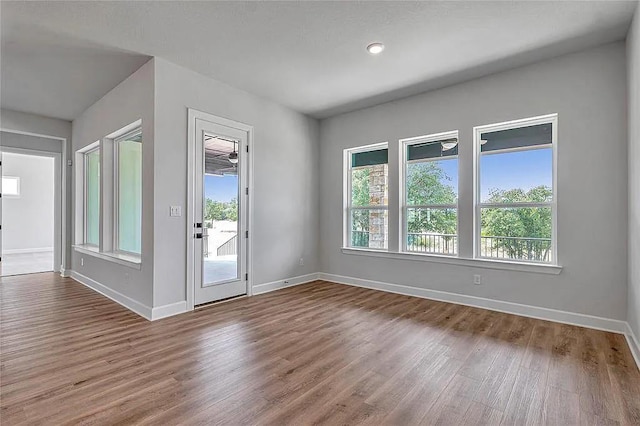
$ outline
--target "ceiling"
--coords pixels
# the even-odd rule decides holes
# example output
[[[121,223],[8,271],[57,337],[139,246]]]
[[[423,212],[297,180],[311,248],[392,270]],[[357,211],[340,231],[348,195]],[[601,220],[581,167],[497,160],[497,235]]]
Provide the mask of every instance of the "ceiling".
[[[149,57],[103,46],[19,22],[6,21],[3,16],[1,28],[0,105],[3,108],[67,120],[72,120],[130,75],[149,59]]]
[[[229,157],[230,154],[237,151],[238,142],[220,138],[213,135],[205,135],[204,142],[205,164],[205,173],[211,175],[217,175],[221,176],[225,174],[237,175],[237,165],[230,162]]]
[[[196,2],[178,1],[156,2],[12,2],[2,1],[1,5],[3,34],[2,81],[9,94],[8,104],[32,108],[34,103],[19,96],[22,89],[32,96],[34,84],[42,91],[42,113],[47,115],[71,117],[87,102],[66,98],[84,90],[97,93],[137,65],[145,56],[158,56],[247,91],[257,94],[304,113],[321,118],[422,92],[499,71],[624,38],[637,3],[612,1],[442,2],[240,2]],[[73,60],[74,79],[62,76],[66,63],[55,50],[70,56],[96,54],[96,61]],[[385,43],[386,50],[379,56],[369,56],[364,47],[375,40]],[[56,95],[45,100],[49,90]],[[90,81],[95,71],[101,76]],[[65,113],[54,114],[57,107]],[[124,52],[138,52],[142,57]],[[101,60],[109,55],[115,60]]]

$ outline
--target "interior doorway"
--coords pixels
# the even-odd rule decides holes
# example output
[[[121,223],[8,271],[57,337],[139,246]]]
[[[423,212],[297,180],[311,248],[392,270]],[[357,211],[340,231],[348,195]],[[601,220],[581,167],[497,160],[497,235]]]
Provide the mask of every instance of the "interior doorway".
[[[0,274],[4,276],[54,271],[59,271],[61,248],[60,211],[61,197],[59,185],[60,161],[60,153],[43,153],[27,150],[3,148],[1,154],[2,195],[1,212],[2,225]]]

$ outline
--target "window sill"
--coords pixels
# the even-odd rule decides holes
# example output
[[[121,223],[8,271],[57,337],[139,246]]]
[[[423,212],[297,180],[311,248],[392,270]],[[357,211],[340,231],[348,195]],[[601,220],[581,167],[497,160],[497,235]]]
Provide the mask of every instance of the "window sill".
[[[141,270],[141,258],[138,256],[126,254],[110,252],[100,252],[98,248],[93,246],[79,245],[74,245],[73,247],[76,252],[85,254],[104,260],[119,264],[131,268]]]
[[[358,249],[350,247],[342,247],[341,250],[343,254],[364,256],[415,261],[420,261],[449,264],[471,267],[476,267],[490,269],[509,270],[514,271],[559,275],[564,267],[557,265],[532,263],[486,259],[479,259],[463,258],[444,255],[431,254],[391,252],[371,249]]]

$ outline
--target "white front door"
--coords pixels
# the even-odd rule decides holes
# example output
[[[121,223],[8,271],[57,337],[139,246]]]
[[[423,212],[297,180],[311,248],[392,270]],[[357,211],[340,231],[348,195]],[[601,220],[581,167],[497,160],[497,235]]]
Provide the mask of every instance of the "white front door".
[[[247,183],[248,164],[246,151],[248,135],[247,131],[197,118],[196,123],[194,218],[194,269],[194,304],[198,305],[247,294],[247,269],[246,265],[247,217],[248,194]]]

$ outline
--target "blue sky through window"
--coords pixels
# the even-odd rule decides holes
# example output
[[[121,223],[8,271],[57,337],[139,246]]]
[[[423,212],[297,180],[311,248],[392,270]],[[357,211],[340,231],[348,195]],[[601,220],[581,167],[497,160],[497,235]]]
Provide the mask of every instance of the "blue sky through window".
[[[490,192],[495,189],[507,190],[520,188],[526,191],[532,188],[542,185],[552,188],[552,148],[481,155],[480,171],[481,199],[485,202],[489,197]],[[444,180],[442,183],[455,189],[458,185],[458,169],[456,161],[439,161],[438,163],[450,180]]]
[[[543,185],[552,188],[552,148],[484,155],[481,156],[480,169],[481,201],[487,201],[491,191],[497,189],[501,190],[520,189],[527,191],[535,187]]]
[[[216,201],[227,202],[234,198],[238,198],[238,177],[230,175],[225,176],[205,175],[205,179],[204,183],[205,187],[205,197]]]

